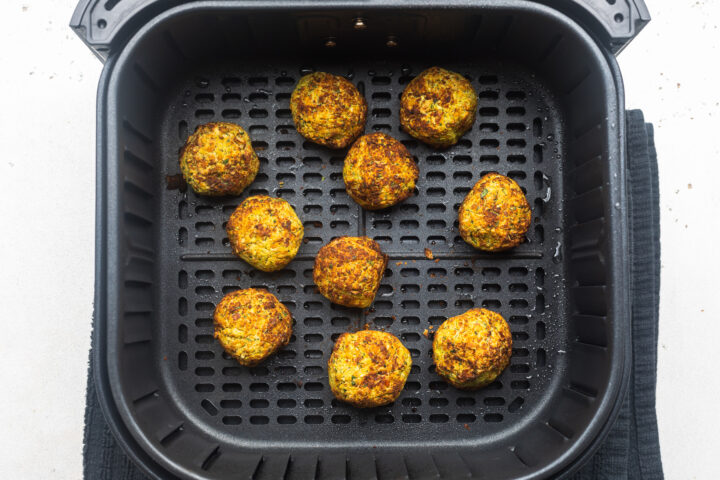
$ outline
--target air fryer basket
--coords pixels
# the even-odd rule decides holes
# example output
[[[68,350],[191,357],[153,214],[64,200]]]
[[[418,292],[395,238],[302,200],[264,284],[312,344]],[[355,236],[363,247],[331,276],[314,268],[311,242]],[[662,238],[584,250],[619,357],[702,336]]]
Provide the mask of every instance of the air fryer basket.
[[[396,8],[375,0],[353,6],[313,3],[196,2],[161,13],[140,29],[106,66],[99,94],[98,270],[96,310],[98,385],[109,423],[132,457],[149,473],[194,478],[459,478],[540,478],[569,471],[594,448],[613,419],[625,390],[630,344],[625,200],[623,91],[614,59],[569,17],[541,5],[513,0],[437,7],[424,3]],[[310,144],[296,133],[289,112],[289,96],[299,76],[316,69],[350,77],[369,101],[367,132],[384,131],[403,141],[417,160],[421,172],[416,195],[391,209],[365,213],[345,194],[341,173],[344,153]],[[414,365],[402,396],[391,406],[361,411],[335,401],[327,385],[326,365],[334,340],[343,332],[367,326],[395,333],[412,352]],[[452,389],[433,372],[430,342],[422,331],[474,306],[495,309],[510,322],[514,343],[512,363],[496,382],[476,393]],[[168,187],[168,177],[179,174],[177,152],[195,126],[210,121],[234,121],[248,130],[262,163],[257,179],[240,197],[212,199]],[[479,94],[478,121],[457,145],[445,150],[430,149],[399,130],[399,94],[413,75],[434,64],[466,74]],[[266,287],[289,307],[296,323],[290,345],[257,368],[240,367],[212,338],[212,311],[225,292],[252,286]],[[526,192],[534,214],[528,242],[511,251],[492,255],[475,252],[458,237],[456,208],[475,181],[490,170],[513,177]],[[231,256],[223,226],[236,205],[246,196],[260,193],[286,198],[305,224],[305,241],[296,259],[283,271],[268,275]],[[312,285],[313,258],[321,244],[343,234],[374,237],[391,259],[373,307],[362,311],[331,305]],[[360,32],[352,27],[359,12],[368,28]],[[399,46],[386,46],[389,32]]]

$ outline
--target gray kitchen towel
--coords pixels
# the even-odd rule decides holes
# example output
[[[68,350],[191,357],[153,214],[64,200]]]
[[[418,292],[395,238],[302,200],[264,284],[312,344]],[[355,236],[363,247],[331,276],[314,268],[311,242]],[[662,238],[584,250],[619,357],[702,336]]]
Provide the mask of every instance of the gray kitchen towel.
[[[631,227],[632,277],[632,323],[633,363],[629,389],[616,422],[601,447],[570,479],[575,480],[610,480],[641,479],[654,480],[663,478],[655,408],[660,260],[658,172],[652,125],[646,124],[640,110],[627,111],[627,140],[629,171],[629,195]],[[85,417],[84,460],[84,477],[89,480],[144,480],[148,478],[130,461],[111,433],[98,403],[94,378],[94,366],[91,360],[88,379]],[[163,478],[176,478],[153,465],[151,470]]]

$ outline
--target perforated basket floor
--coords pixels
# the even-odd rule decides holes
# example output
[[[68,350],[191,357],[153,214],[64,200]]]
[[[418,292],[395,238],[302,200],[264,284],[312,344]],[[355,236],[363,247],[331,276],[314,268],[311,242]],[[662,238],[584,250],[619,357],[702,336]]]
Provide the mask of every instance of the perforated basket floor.
[[[563,145],[560,119],[551,95],[529,73],[507,65],[443,65],[466,75],[480,96],[476,123],[457,145],[440,152],[423,145],[399,130],[399,96],[410,78],[431,65],[388,63],[354,64],[351,71],[334,65],[235,66],[197,71],[174,92],[162,126],[162,176],[179,173],[177,151],[198,124],[213,121],[234,121],[249,131],[261,162],[260,173],[241,198],[212,199],[174,190],[162,191],[160,240],[165,259],[159,272],[162,283],[160,314],[164,377],[188,416],[229,445],[261,444],[271,448],[328,443],[335,447],[406,446],[412,444],[491,442],[531,418],[536,406],[547,396],[565,337],[561,252],[563,214],[560,151]],[[305,141],[293,128],[288,99],[299,77],[312,69],[348,75],[368,100],[367,132],[383,131],[401,140],[416,158],[420,171],[416,194],[402,204],[377,212],[365,212],[347,196],[342,179],[343,150],[329,150]],[[326,365],[335,339],[342,333],[367,326],[396,334],[411,351],[414,363],[404,391],[394,405],[361,411],[335,401],[328,386]],[[510,323],[514,344],[511,364],[496,382],[476,393],[455,390],[434,373],[431,344],[422,331],[468,309],[481,306],[500,312]],[[291,344],[260,366],[245,369],[228,356],[213,338],[212,310],[225,293],[248,287],[266,287],[288,307],[295,321]],[[528,242],[509,252],[489,255],[473,250],[459,238],[456,209],[476,180],[491,170],[513,177],[526,193],[533,212]],[[295,260],[285,270],[270,274],[257,271],[231,254],[224,226],[233,210],[246,195],[265,194],[284,198],[294,206],[305,227],[305,240]],[[349,309],[332,304],[317,292],[312,280],[313,257],[322,245],[339,235],[369,235],[391,257],[375,301],[370,309]],[[179,432],[170,429],[160,441],[172,443]],[[427,259],[423,249],[431,250],[435,260]]]

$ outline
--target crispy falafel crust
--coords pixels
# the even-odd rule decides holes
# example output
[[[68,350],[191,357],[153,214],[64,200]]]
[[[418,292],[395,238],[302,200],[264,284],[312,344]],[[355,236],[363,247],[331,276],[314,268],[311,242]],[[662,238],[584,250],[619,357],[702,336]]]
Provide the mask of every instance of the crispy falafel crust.
[[[411,368],[412,361],[408,350],[395,335],[384,332],[367,330],[354,333],[344,333],[337,339],[328,363],[329,384],[335,397],[356,407],[367,408],[388,404],[397,399],[403,389]]]
[[[251,288],[232,292],[223,297],[215,309],[214,316],[215,337],[227,352],[241,364],[247,366],[256,365],[282,347],[288,344],[292,333],[292,318],[288,310],[274,295],[263,289]]]
[[[353,144],[344,162],[343,177],[348,194],[365,209],[374,210],[389,207],[408,198],[413,193],[419,174],[419,170],[407,148],[401,142],[386,134],[377,132],[362,136]]]
[[[445,321],[436,331],[433,342],[433,356],[436,372],[457,388],[469,390],[480,388],[494,381],[509,364],[512,351],[512,338],[509,326],[500,314],[485,309],[475,308]]]
[[[431,67],[421,73],[408,83],[401,96],[400,115],[400,123],[404,130],[414,137],[436,148],[444,148],[457,143],[461,136],[472,127],[475,119],[477,104],[477,94],[469,81],[460,74],[437,67]]]
[[[180,154],[180,168],[185,180],[197,194],[210,196],[239,195],[254,180],[259,168],[259,160],[253,149],[250,138],[244,129],[235,124],[223,122],[201,124],[188,139]]]
[[[458,213],[460,235],[468,243],[474,247],[485,251],[500,251],[512,248],[523,242],[531,222],[531,209],[523,192],[515,181],[505,176],[495,173],[489,173],[481,178],[473,187],[461,204]]]
[[[304,233],[304,228],[292,206],[285,200],[262,195],[247,198],[238,206],[231,216],[226,227],[228,237],[234,253],[251,265],[263,271],[270,272],[282,269],[294,258],[301,244]]]
[[[367,237],[340,237],[333,240],[321,248],[316,256],[313,274],[314,281],[320,293],[334,303],[350,307],[366,308],[371,304],[379,287],[388,259],[375,241]]]
[[[304,137],[313,142],[332,148],[344,148],[357,138],[364,130],[367,113],[367,104],[365,99],[351,82],[342,77],[323,72],[316,72],[301,77],[291,96],[290,103],[292,115],[297,131]]]

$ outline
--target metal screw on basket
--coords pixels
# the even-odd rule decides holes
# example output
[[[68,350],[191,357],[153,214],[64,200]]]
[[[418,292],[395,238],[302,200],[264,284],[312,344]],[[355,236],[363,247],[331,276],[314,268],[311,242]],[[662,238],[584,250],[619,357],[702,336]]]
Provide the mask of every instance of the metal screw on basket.
[[[391,35],[387,37],[386,46],[392,48],[393,48],[398,46],[398,42],[396,37]]]
[[[354,19],[354,29],[359,30],[364,30],[367,28],[367,24],[365,23],[365,19],[361,17],[358,17]]]
[[[330,48],[332,48],[336,46],[337,44],[335,38],[336,37],[328,37],[325,42],[325,47]]]

